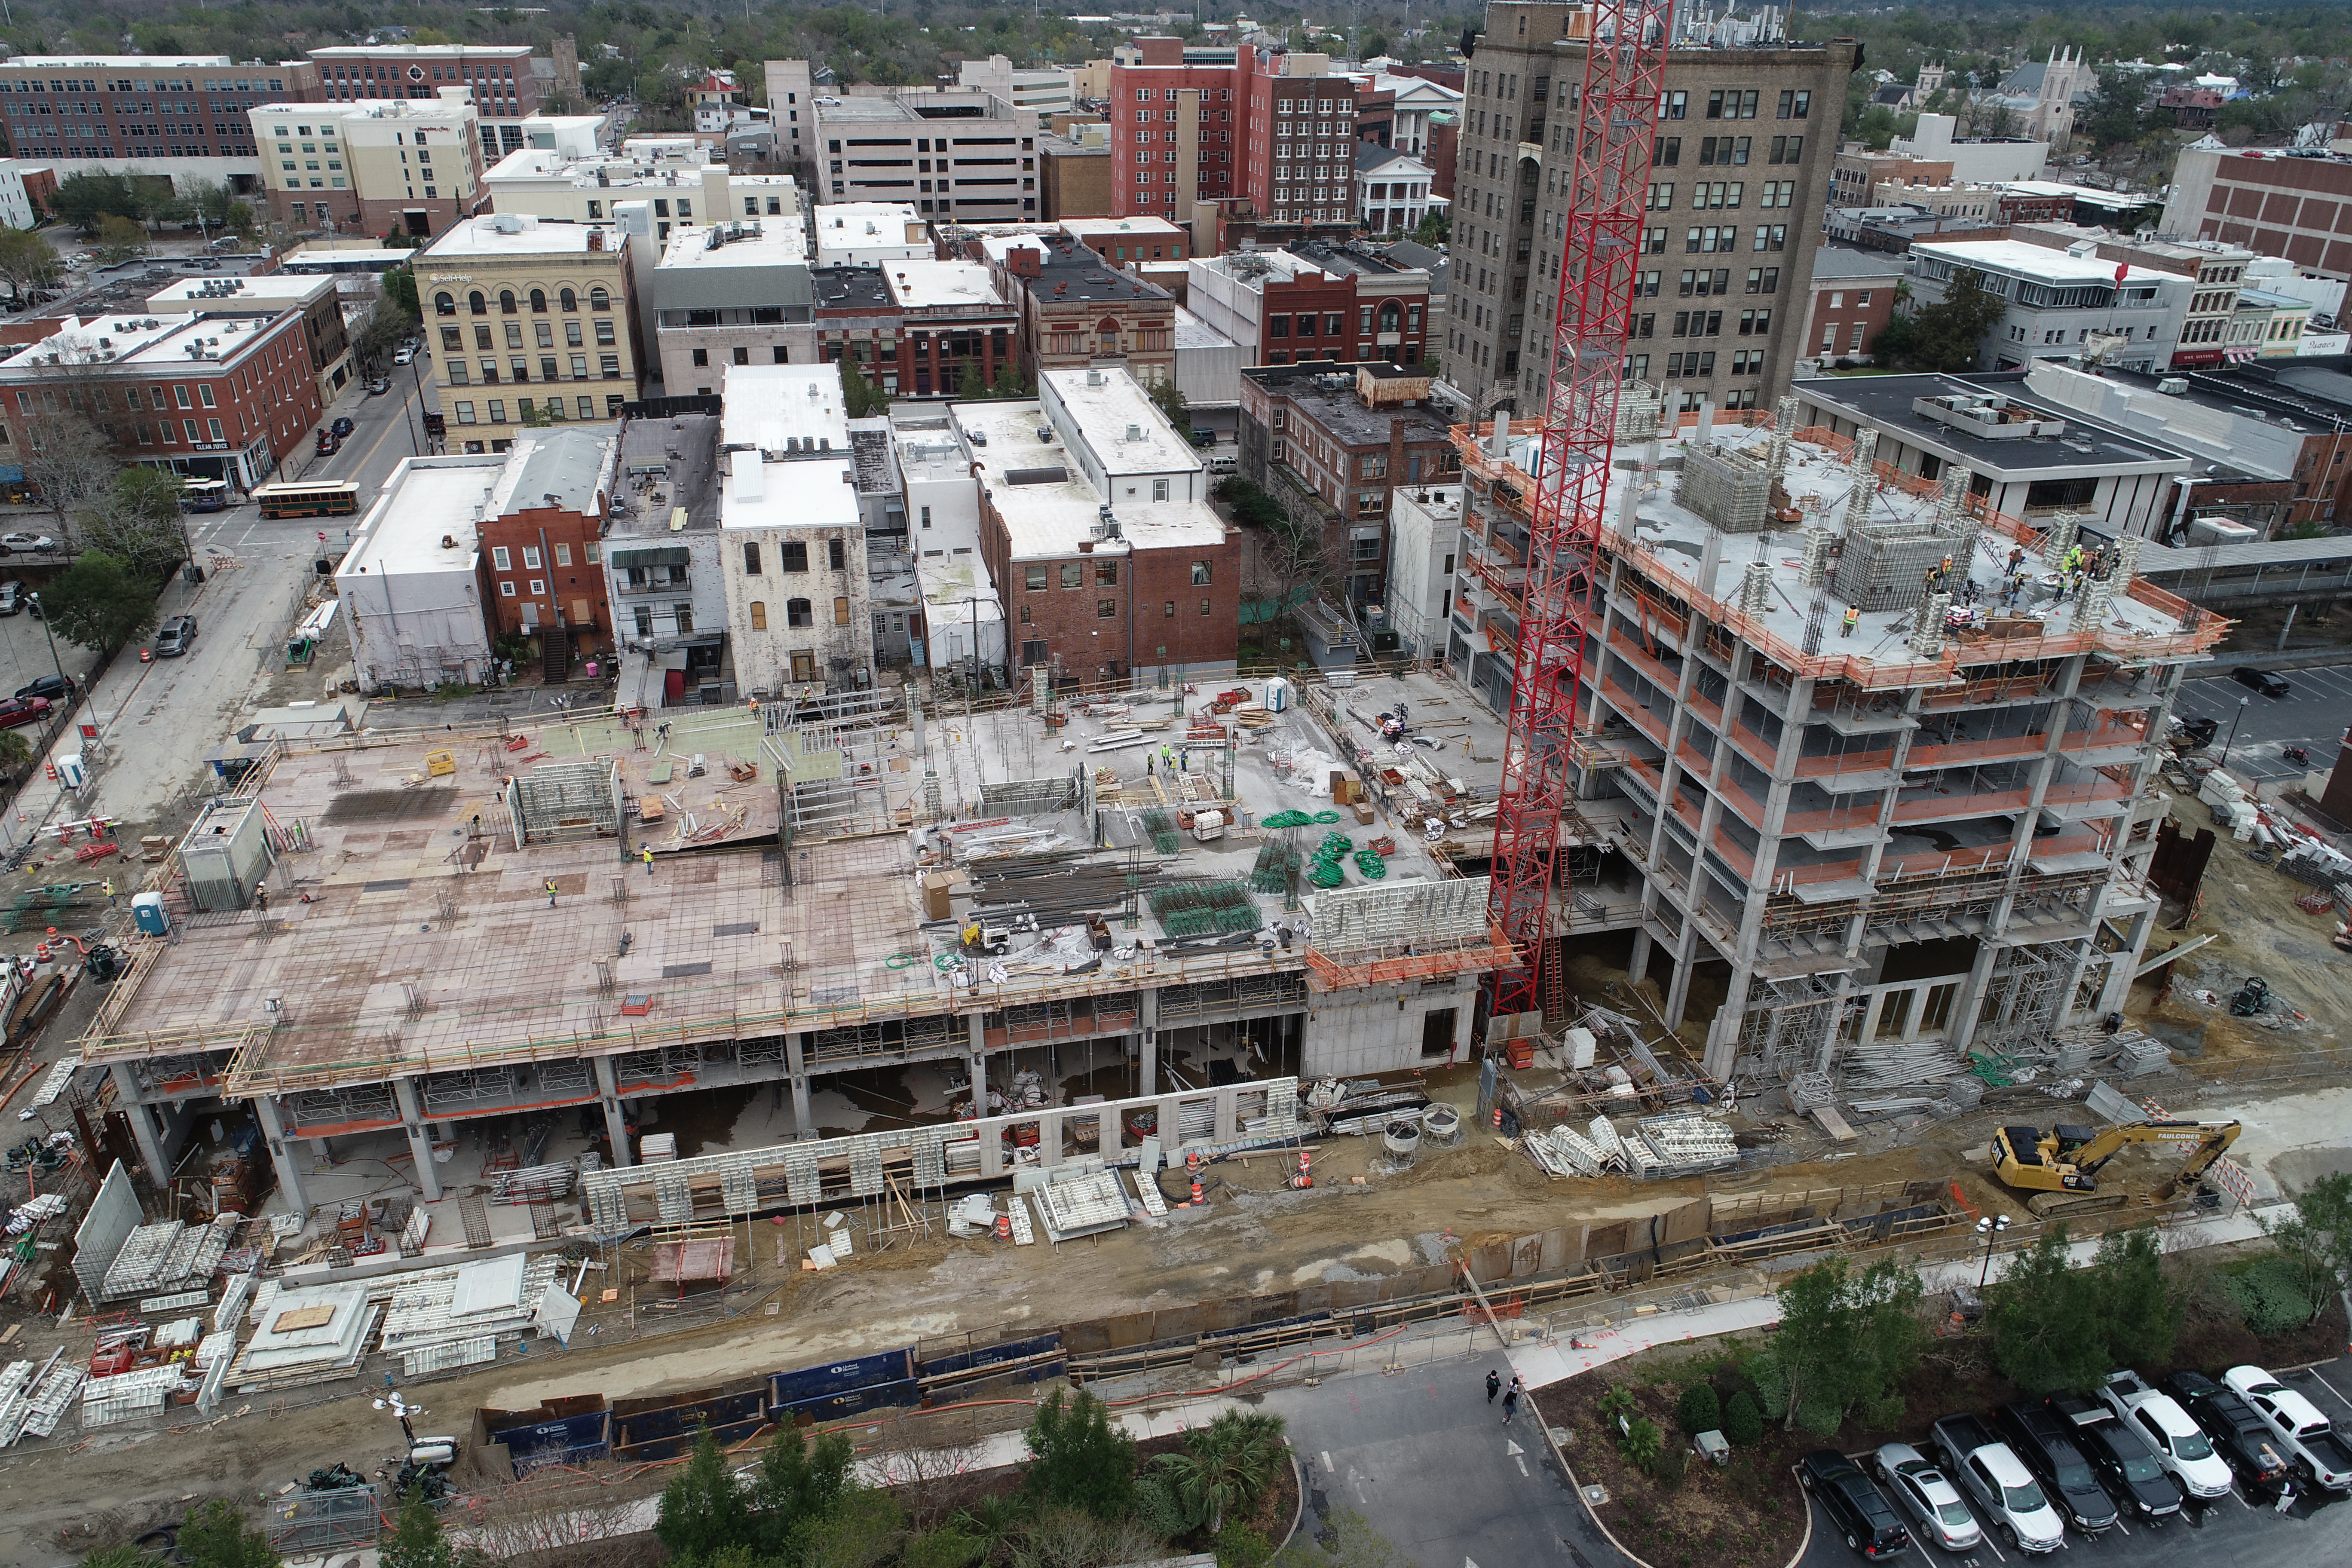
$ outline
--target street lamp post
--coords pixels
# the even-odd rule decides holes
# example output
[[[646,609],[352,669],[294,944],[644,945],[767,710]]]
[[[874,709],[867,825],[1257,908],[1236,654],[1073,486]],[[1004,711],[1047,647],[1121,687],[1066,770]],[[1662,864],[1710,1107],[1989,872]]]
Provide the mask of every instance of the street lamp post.
[[[43,626],[52,655],[57,672],[61,681],[67,679],[55,642],[53,632],[38,592],[32,592],[27,597]]]
[[[1977,1234],[1985,1238],[1986,1250],[1980,1273],[1979,1289],[1983,1289],[1989,1279],[1990,1264],[1998,1236],[2009,1228],[2012,1222],[2010,1215],[1980,1217],[1975,1227]]]
[[[2233,743],[2235,731],[2251,701],[2251,698],[2240,698],[2238,701],[2238,712],[2233,715],[2229,735],[2225,742],[2219,765],[2226,768],[2231,747]]]

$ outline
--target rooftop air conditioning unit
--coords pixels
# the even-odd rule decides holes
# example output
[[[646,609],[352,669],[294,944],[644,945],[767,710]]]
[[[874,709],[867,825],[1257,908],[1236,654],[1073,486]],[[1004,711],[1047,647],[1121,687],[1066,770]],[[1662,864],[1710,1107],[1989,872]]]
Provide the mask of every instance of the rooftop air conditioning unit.
[[[1130,423],[1126,426],[1125,440],[1131,442],[1139,442],[1143,437],[1143,427],[1139,424]]]
[[[1035,432],[1036,437],[1041,444],[1052,444],[1055,438],[1055,435],[1052,426],[1041,426],[1036,428]]]

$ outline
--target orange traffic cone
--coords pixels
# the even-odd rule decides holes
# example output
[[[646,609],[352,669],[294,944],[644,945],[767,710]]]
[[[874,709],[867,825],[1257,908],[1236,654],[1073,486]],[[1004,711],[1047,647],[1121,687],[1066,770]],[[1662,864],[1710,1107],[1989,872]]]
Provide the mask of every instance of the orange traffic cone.
[[[995,1236],[1000,1241],[1010,1239],[1013,1232],[1009,1215],[1000,1215],[996,1217],[995,1227]]]

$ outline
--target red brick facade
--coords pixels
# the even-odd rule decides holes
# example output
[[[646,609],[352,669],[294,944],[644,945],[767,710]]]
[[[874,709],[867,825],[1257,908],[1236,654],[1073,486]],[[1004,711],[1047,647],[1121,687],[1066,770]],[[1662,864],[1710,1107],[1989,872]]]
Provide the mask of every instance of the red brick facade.
[[[1013,660],[1017,669],[1042,663],[1052,667],[1056,680],[1091,683],[1125,677],[1135,667],[1232,664],[1237,654],[1241,546],[1238,531],[1228,528],[1223,542],[1213,546],[1136,547],[1131,553],[1087,551],[1064,559],[1016,559],[1007,523],[991,497],[982,500],[981,549],[1007,605]]]
[[[589,658],[614,647],[614,622],[602,561],[600,519],[543,506],[483,520],[478,528],[480,552],[488,584],[484,603],[492,636],[530,631],[561,621],[571,632],[574,648]],[[531,623],[526,623],[524,605],[537,606]]]

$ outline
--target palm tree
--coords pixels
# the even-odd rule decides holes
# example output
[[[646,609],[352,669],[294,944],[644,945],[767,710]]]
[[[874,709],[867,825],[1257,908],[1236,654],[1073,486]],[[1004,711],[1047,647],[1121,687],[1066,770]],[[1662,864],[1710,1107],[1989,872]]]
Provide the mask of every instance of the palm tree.
[[[1246,1509],[1263,1491],[1286,1457],[1283,1420],[1271,1415],[1227,1410],[1207,1426],[1188,1435],[1185,1452],[1162,1458],[1180,1500],[1194,1518],[1204,1520],[1213,1534],[1221,1531],[1225,1513]]]

